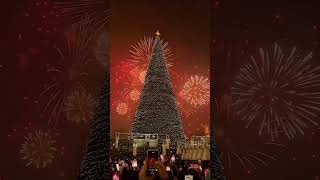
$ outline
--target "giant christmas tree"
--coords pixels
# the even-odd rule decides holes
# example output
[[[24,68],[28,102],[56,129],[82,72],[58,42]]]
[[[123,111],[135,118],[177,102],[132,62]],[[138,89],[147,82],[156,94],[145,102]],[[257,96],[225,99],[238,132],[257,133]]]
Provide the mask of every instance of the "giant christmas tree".
[[[89,139],[87,144],[87,148],[80,167],[80,175],[79,179],[84,180],[106,180],[111,179],[111,171],[109,166],[110,152],[109,154],[110,142],[110,137],[109,133],[110,129],[109,122],[110,122],[109,117],[109,105],[110,105],[109,101],[110,95],[108,66],[106,76],[102,90],[101,95],[98,101],[98,105],[94,119],[91,125],[89,135]]]
[[[146,75],[144,85],[138,105],[134,119],[132,123],[132,133],[159,134],[164,134],[169,135],[172,142],[180,142],[185,140],[185,138],[183,130],[180,116],[179,111],[176,104],[176,100],[173,92],[171,83],[169,75],[165,61],[163,51],[161,44],[160,35],[157,31],[157,36],[154,44],[153,51]]]

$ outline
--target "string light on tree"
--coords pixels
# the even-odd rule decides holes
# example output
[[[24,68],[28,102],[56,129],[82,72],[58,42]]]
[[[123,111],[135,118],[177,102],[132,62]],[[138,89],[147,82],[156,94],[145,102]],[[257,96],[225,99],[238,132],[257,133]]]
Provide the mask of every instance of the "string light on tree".
[[[80,168],[79,179],[108,179],[112,176],[110,172],[107,168],[111,165],[110,155],[109,153],[110,145],[110,140],[109,142],[110,136],[109,132],[110,130],[110,118],[109,114],[110,110],[110,85],[109,87],[110,79],[109,73],[108,67],[104,76],[105,78],[104,83],[102,87],[102,93],[99,97],[98,105],[96,114],[90,126],[89,137],[85,152],[81,162]]]

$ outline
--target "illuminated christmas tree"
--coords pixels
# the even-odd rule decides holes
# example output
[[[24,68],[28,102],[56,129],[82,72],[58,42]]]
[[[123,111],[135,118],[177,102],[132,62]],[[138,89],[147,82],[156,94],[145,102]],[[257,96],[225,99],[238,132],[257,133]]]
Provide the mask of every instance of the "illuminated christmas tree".
[[[98,105],[95,116],[91,125],[89,134],[89,138],[86,151],[81,163],[80,170],[80,175],[79,179],[84,180],[105,180],[110,179],[111,175],[111,171],[109,167],[110,152],[109,154],[110,144],[109,142],[110,136],[109,132],[110,130],[109,122],[110,124],[109,114],[110,108],[110,101],[109,103],[110,98],[109,77],[109,73],[107,70],[105,81],[103,86],[101,95],[98,101]]]
[[[146,75],[143,90],[142,90],[134,119],[132,123],[132,133],[159,134],[164,134],[169,135],[172,142],[180,142],[185,140],[185,138],[180,117],[179,110],[176,103],[176,99],[172,89],[171,81],[169,75],[165,61],[164,56],[163,50],[161,45],[160,34],[158,31],[157,35],[153,49],[153,51]]]
[[[217,151],[217,147],[215,141],[215,137],[213,131],[214,130],[211,130],[210,139],[210,157],[211,163],[210,163],[211,177],[214,180],[224,180],[226,179],[224,175],[223,166],[221,161],[218,155]],[[213,124],[212,122],[211,124]]]

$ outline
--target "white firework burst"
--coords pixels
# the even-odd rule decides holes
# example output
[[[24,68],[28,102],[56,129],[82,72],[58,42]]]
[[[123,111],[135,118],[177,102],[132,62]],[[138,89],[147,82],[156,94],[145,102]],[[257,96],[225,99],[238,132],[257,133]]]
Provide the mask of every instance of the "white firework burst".
[[[136,43],[131,46],[132,49],[130,50],[131,56],[131,58],[127,61],[131,64],[136,68],[137,68],[142,71],[146,71],[148,66],[149,62],[151,59],[153,48],[156,38],[154,37],[145,37],[141,39]],[[172,59],[173,53],[171,49],[168,45],[168,42],[161,40],[161,46],[162,44],[164,58],[166,62],[168,68],[170,69],[171,66],[173,66]]]
[[[251,61],[240,70],[240,74],[236,77],[231,89],[232,97],[234,101],[232,105],[240,119],[247,122],[246,127],[258,125],[258,131],[259,135],[266,134],[273,140],[277,139],[282,132],[290,139],[294,138],[297,134],[304,134],[304,129],[313,126],[319,126],[317,121],[320,110],[320,67],[315,67],[311,65],[310,61],[312,57],[312,53],[302,56],[296,52],[296,47],[292,48],[291,53],[285,54],[276,43],[272,51],[270,51],[260,48],[258,58],[251,56]]]

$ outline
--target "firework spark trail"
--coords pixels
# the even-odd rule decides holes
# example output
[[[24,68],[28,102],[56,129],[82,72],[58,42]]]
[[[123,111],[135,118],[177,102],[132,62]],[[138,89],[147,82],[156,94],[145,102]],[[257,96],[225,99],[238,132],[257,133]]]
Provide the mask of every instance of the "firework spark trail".
[[[48,132],[38,131],[34,132],[36,133],[30,133],[25,137],[25,141],[22,145],[22,147],[20,151],[20,154],[22,154],[22,160],[28,161],[27,162],[26,166],[28,166],[32,165],[37,168],[43,168],[47,167],[47,165],[51,164],[55,158],[55,155],[57,150],[55,145],[56,141],[52,139]]]
[[[189,118],[192,114],[196,113],[196,109],[185,100],[183,93],[183,89],[184,83],[187,79],[187,76],[183,75],[185,74],[178,73],[174,71],[171,71],[171,75],[173,83],[173,90],[175,94],[176,99],[176,103],[178,108],[180,112],[180,115],[186,118]]]
[[[39,97],[40,98],[48,94],[50,95],[48,100],[41,114],[48,114],[48,121],[49,125],[54,120],[54,126],[56,126],[61,113],[61,109],[63,108],[65,101],[66,97],[72,89],[80,85],[83,79],[89,75],[85,71],[86,66],[89,62],[88,47],[89,43],[92,39],[90,24],[91,20],[87,17],[83,17],[79,23],[72,25],[70,30],[67,34],[67,41],[68,49],[65,55],[58,47],[57,50],[60,56],[60,61],[58,61],[57,65],[52,66],[48,65],[47,68],[47,72],[56,77],[55,81],[42,91]]]
[[[312,57],[312,52],[303,57],[297,55],[295,46],[287,56],[283,52],[279,46],[275,43],[272,53],[263,49],[259,49],[259,62],[255,57],[251,56],[251,60],[247,65],[240,69],[240,74],[236,77],[231,89],[233,98],[237,100],[232,105],[236,109],[240,119],[247,122],[246,128],[252,126],[260,121],[258,135],[269,134],[272,140],[278,138],[280,133],[284,133],[289,139],[293,139],[298,134],[304,135],[304,129],[312,126],[318,126],[317,115],[320,111],[320,93],[317,91],[320,86],[320,67],[315,68],[309,64]]]
[[[84,16],[79,23],[72,24],[71,29],[67,36],[70,36],[66,39],[68,39],[68,54],[74,56],[78,56],[78,57],[81,61],[86,60],[86,53],[83,52],[87,50],[89,43],[93,38],[95,34],[93,34],[94,30],[92,28],[92,21],[89,16]],[[60,50],[59,51],[62,57],[64,57]]]
[[[176,93],[176,102],[179,109],[181,115],[186,117],[187,118],[189,117],[196,112],[193,106],[189,105],[185,100],[183,97],[182,91],[180,89],[180,92]]]
[[[184,99],[192,105],[196,107],[199,106],[209,103],[210,97],[210,83],[208,79],[202,76],[194,75],[196,76],[191,76],[184,85],[182,92]]]
[[[146,71],[141,71],[139,74],[139,78],[140,82],[144,83],[146,74]]]
[[[267,166],[273,161],[277,160],[275,153],[283,150],[288,147],[283,144],[274,141],[262,143],[258,142],[259,146],[263,145],[263,150],[273,148],[273,153],[263,152],[261,150],[251,149],[254,148],[252,144],[249,146],[243,143],[248,143],[243,141],[242,144],[236,146],[236,144],[232,143],[233,139],[233,134],[234,130],[230,130],[228,133],[224,132],[228,129],[223,128],[223,129],[220,128],[216,133],[217,141],[221,141],[220,143],[220,153],[219,158],[224,162],[224,166],[230,169],[234,168],[238,165],[241,165],[242,168],[249,170],[257,170],[258,167]],[[229,122],[233,121],[237,119],[237,114],[231,108],[231,111],[224,112],[218,109],[219,117],[222,117],[222,113],[223,113],[225,117],[232,117]],[[219,104],[215,104],[216,107],[219,107]],[[229,113],[225,115],[224,113]],[[238,135],[235,136],[238,137]]]
[[[94,110],[96,103],[93,96],[89,93],[85,92],[87,91],[82,90],[81,92],[77,91],[74,92],[69,95],[65,104],[64,105],[64,111],[68,120],[78,123],[78,124],[83,123],[88,123],[92,119],[94,114]]]
[[[95,51],[95,56],[99,63],[100,62],[104,67],[109,68],[109,48],[109,36],[108,31],[104,31],[97,37]]]
[[[61,11],[59,12],[64,16],[70,17],[76,20],[80,19],[84,16],[90,16],[93,22],[92,25],[95,29],[99,30],[103,30],[111,18],[111,11],[108,7],[107,1],[103,0],[72,0],[74,1],[60,2],[56,1],[55,4],[56,8]]]
[[[137,42],[132,45],[131,48],[133,48],[129,51],[131,54],[131,58],[127,61],[135,67],[142,71],[146,71],[150,60],[152,55],[152,52],[155,40],[155,37],[144,37]],[[169,70],[173,65],[172,59],[173,53],[171,49],[168,45],[168,42],[161,40],[162,47],[163,49],[164,57],[166,61],[167,66]]]
[[[122,99],[128,100],[131,99],[131,93],[134,91],[138,91],[134,93],[136,93],[140,94],[143,87],[143,85],[138,78],[134,75],[130,73],[122,79],[121,83],[122,87],[121,94]]]
[[[232,168],[233,160],[234,160],[238,161],[241,165],[242,168],[248,168],[250,167],[256,170],[259,164],[263,166],[268,166],[268,162],[277,160],[275,156],[262,152],[257,151],[255,152],[246,152],[232,151],[227,150],[220,153],[219,158],[223,160],[224,163],[225,161],[225,166],[229,167],[230,169]],[[271,145],[275,146],[279,148],[286,148],[286,146],[282,144],[274,143],[263,143],[266,145]]]
[[[179,109],[181,115],[185,116],[187,118],[189,117],[196,112],[193,108],[180,101],[177,101],[177,105]]]

